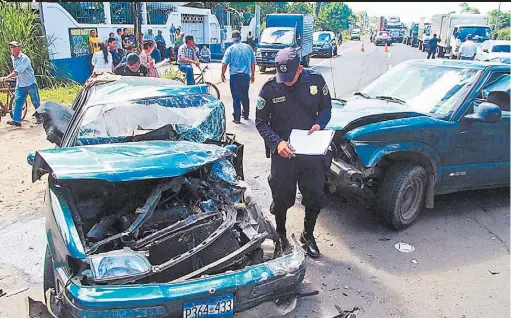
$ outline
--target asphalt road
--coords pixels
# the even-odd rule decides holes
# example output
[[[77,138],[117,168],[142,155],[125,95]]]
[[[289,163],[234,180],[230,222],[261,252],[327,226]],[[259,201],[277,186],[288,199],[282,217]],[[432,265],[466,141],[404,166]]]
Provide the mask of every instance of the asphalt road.
[[[273,303],[265,303],[236,317],[333,317],[338,314],[335,305],[345,309],[360,308],[360,317],[509,317],[509,234],[510,224],[509,189],[495,190],[465,192],[437,197],[435,209],[425,211],[407,231],[395,232],[380,224],[379,217],[353,197],[348,196],[349,200],[329,197],[318,221],[316,235],[322,255],[318,260],[308,259],[306,277],[298,292],[320,291],[318,295],[301,298],[287,305],[277,306]],[[16,157],[23,169],[23,176],[17,179],[14,170],[12,177],[18,185],[12,189],[28,203],[16,206],[4,202],[5,210],[1,211],[0,242],[0,287],[7,291],[9,297],[0,297],[0,317],[24,317],[24,299],[28,295],[37,300],[42,300],[42,265],[46,242],[42,209],[43,182],[30,184],[30,176],[23,160],[29,150],[52,147],[44,140],[44,132],[26,130],[26,135],[18,137],[8,132],[0,143],[7,152],[6,163]],[[388,53],[365,40],[363,53],[359,41],[347,42],[339,48],[339,56],[332,58],[312,58],[311,66],[325,77],[332,94],[342,97],[360,90],[388,69],[405,60],[425,57],[424,53],[401,44],[391,46]],[[274,74],[257,72],[256,79],[250,90],[252,106],[250,120],[238,125],[231,123],[232,101],[227,83],[218,84],[226,107],[227,131],[236,134],[236,138],[245,145],[244,160],[245,177],[263,209],[269,209],[271,196],[267,182],[270,162],[265,156],[263,142],[254,126],[255,101],[261,85]],[[295,206],[288,211],[288,233],[298,235],[302,229],[304,209],[298,192]],[[401,253],[393,247],[397,242],[407,242],[416,249],[410,253]],[[219,64],[212,64],[212,71],[205,77],[210,81],[219,82]],[[9,155],[14,146],[8,143],[10,138],[18,138],[15,143],[24,150],[19,153]],[[38,145],[25,145],[27,138]]]

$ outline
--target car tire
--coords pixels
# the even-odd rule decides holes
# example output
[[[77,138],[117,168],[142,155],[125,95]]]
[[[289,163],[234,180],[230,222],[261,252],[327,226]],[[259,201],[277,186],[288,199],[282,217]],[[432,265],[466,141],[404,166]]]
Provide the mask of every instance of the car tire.
[[[47,244],[44,262],[43,281],[43,288],[45,303],[47,303],[48,299],[46,299],[46,291],[50,288],[55,288],[55,278],[53,260],[49,246]]]
[[[427,177],[426,170],[421,166],[414,164],[396,164],[389,167],[377,192],[377,206],[380,213],[388,225],[396,230],[404,229],[414,222],[420,213],[423,207],[427,184]]]
[[[338,54],[338,50],[337,45],[334,50],[334,55],[337,56]]]
[[[310,62],[310,55],[307,55],[304,60],[303,59],[302,65],[307,68],[308,66],[309,68]]]
[[[262,66],[260,66],[259,69],[261,73],[264,73],[266,71],[266,67]]]
[[[333,47],[332,50],[329,51],[329,53],[327,53],[327,56],[328,58],[332,58],[333,54]]]

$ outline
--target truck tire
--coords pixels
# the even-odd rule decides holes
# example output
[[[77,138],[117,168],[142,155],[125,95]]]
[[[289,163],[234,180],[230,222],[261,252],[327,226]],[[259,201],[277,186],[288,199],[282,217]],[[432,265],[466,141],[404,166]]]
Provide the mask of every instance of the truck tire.
[[[380,213],[388,225],[396,230],[404,229],[414,222],[420,213],[423,207],[427,184],[427,179],[426,170],[422,167],[413,163],[404,164],[398,163],[388,168],[381,184],[377,192],[377,206]]]
[[[54,269],[52,256],[48,245],[47,244],[44,263],[43,280],[43,289],[45,301],[45,303],[49,300],[47,299],[46,298],[46,291],[50,288],[55,288],[55,282]]]
[[[261,73],[264,73],[266,71],[266,67],[264,66],[260,66],[259,69]]]

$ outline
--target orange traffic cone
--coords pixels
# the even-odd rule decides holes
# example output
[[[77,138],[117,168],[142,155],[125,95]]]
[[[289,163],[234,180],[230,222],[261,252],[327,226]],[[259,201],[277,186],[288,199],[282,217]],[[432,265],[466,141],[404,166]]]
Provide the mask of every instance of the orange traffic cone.
[[[365,52],[364,48],[364,44],[362,41],[361,46],[361,52]]]
[[[388,46],[386,42],[385,45],[384,52],[388,52]]]

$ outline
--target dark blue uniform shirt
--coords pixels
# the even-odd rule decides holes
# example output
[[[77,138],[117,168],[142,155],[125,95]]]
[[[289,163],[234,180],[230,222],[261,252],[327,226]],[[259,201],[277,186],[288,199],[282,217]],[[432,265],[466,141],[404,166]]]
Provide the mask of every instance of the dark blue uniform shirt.
[[[256,120],[256,127],[271,152],[275,153],[278,144],[282,141],[288,141],[292,129],[308,130],[315,124],[319,124],[322,130],[327,125],[331,117],[331,97],[326,83],[322,75],[311,70],[304,69],[301,74],[298,80],[293,86],[289,87],[284,84],[277,83],[274,77],[268,80],[263,86],[261,90],[257,101]]]

